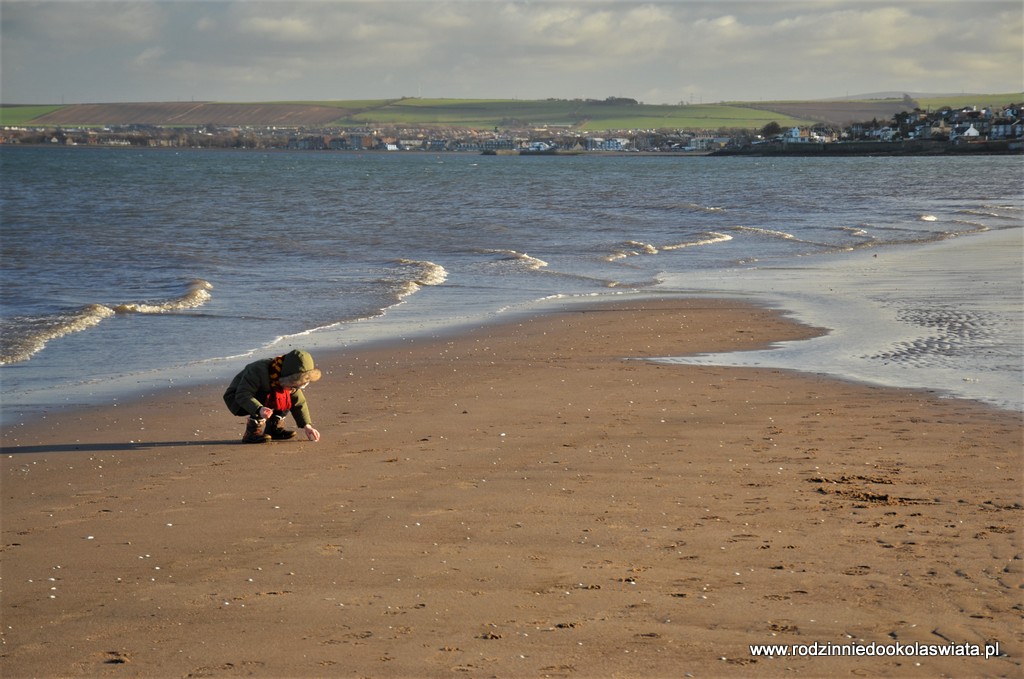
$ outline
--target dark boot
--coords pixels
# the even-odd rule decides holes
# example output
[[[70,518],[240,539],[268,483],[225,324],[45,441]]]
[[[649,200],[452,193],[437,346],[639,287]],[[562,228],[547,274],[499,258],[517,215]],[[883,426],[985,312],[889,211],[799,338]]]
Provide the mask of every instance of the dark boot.
[[[283,429],[283,425],[284,417],[279,415],[274,415],[267,421],[266,430],[266,434],[270,436],[273,440],[288,440],[293,439],[296,435],[295,431]]]
[[[247,419],[246,429],[242,439],[242,443],[264,443],[270,441],[272,438],[264,433],[265,420],[252,417]]]

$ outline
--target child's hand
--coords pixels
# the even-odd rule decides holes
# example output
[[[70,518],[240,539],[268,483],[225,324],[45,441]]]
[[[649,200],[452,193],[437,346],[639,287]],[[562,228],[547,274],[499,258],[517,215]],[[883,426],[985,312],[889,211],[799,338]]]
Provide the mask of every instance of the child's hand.
[[[268,407],[263,407],[258,411],[258,415],[260,419],[267,419],[272,416],[274,411]]]
[[[320,434],[317,429],[314,428],[312,424],[306,424],[304,428],[305,433],[307,437],[310,441],[316,442],[320,440]]]

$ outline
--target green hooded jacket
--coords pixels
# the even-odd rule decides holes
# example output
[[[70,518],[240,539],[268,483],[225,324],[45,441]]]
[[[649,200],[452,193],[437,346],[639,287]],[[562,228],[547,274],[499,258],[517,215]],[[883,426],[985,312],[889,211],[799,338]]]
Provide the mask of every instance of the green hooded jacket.
[[[255,416],[263,406],[263,402],[271,391],[269,370],[273,359],[260,359],[247,365],[233,379],[223,396],[228,409],[236,416]],[[314,371],[314,362],[310,354],[301,350],[295,350],[285,355],[281,370],[282,379],[292,375]],[[300,428],[312,422],[306,400],[302,389],[293,389],[291,414]]]

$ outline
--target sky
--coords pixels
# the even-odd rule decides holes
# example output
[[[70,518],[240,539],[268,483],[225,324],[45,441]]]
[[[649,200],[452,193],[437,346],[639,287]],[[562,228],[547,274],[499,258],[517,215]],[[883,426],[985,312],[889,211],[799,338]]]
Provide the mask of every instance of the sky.
[[[1024,4],[1019,0],[293,0],[99,0],[0,0],[0,103],[31,104],[203,101],[238,102],[336,100],[424,97],[525,99],[629,97],[648,104],[831,98],[882,92],[952,94],[1024,91]]]

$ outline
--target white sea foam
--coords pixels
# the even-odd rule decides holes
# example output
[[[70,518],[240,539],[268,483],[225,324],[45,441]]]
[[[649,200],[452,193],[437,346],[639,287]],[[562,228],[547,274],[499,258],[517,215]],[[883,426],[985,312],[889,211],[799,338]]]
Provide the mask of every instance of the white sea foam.
[[[422,287],[414,281],[406,281],[400,284],[395,294],[399,300],[403,300],[419,291]]]
[[[763,228],[759,227],[737,226],[733,227],[733,230],[746,232],[777,239],[840,251],[845,251],[852,248],[842,246],[838,246],[833,243],[827,243],[804,239],[790,233],[783,231]]]
[[[185,294],[167,300],[148,302],[133,302],[109,305],[95,303],[73,310],[38,316],[19,316],[2,319],[2,339],[0,343],[0,365],[24,362],[46,347],[49,342],[67,335],[87,330],[97,325],[105,319],[123,313],[154,314],[199,307],[211,298],[212,284],[204,280],[194,280],[189,285]]]
[[[952,220],[952,224],[962,225],[969,228],[963,231],[956,232],[951,235],[959,235],[971,233],[978,233],[988,231],[989,227],[986,225],[976,222],[964,220]]]
[[[617,251],[604,257],[604,261],[612,262],[631,257],[645,254],[654,255],[664,251],[672,251],[692,247],[711,245],[732,240],[732,236],[716,232],[706,232],[697,240],[673,244],[657,245],[635,240],[627,241],[623,244],[635,249]]]
[[[947,231],[940,234],[937,240],[944,240],[961,236],[982,233],[990,231],[990,227],[981,224],[969,222],[959,222],[954,220],[954,223],[962,224],[970,228],[951,231]]]
[[[211,297],[212,284],[204,280],[198,279],[191,282],[187,292],[181,296],[161,301],[149,302],[135,302],[119,304],[112,308],[116,313],[136,313],[145,314],[162,313],[199,307],[206,303]]]
[[[634,240],[626,241],[626,245],[639,249],[643,254],[658,254],[658,248],[652,244]]]
[[[25,316],[2,319],[2,345],[0,345],[0,366],[29,360],[35,354],[42,350],[48,342],[72,333],[83,331],[98,324],[104,319],[114,315],[114,310],[102,304],[92,304],[76,310],[52,315],[31,317]]]
[[[538,270],[548,266],[548,262],[521,252],[509,249],[487,249],[480,251],[485,254],[495,254],[504,255],[506,259],[518,262],[522,264],[527,268],[533,270]]]
[[[433,262],[407,259],[400,259],[396,261],[414,272],[414,277],[411,282],[419,286],[434,286],[443,284],[447,280],[448,274],[444,267]]]
[[[802,240],[793,234],[781,231],[756,227],[740,226],[734,226],[734,230],[759,234],[761,235],[795,241],[800,241]]]
[[[1019,210],[1011,206],[986,206],[990,209],[971,209],[959,211],[959,214],[963,214],[986,218],[1005,219],[1018,219],[1020,214],[1004,214],[1009,213],[1019,212]]]
[[[938,221],[937,217],[933,215],[921,215],[919,218],[920,221],[933,222]]]
[[[396,297],[401,301],[425,287],[442,285],[447,279],[448,271],[442,266],[430,261],[426,261],[407,259],[399,259],[394,261],[401,266],[400,280],[397,281]]]
[[[696,211],[707,212],[711,213],[724,211],[724,208],[715,206],[706,206],[694,203],[690,203],[685,206]]]
[[[662,250],[672,251],[690,247],[710,245],[718,243],[730,241],[734,238],[730,235],[714,232],[709,232],[701,235],[705,236],[699,240],[670,245],[665,245],[661,246]]]
[[[842,230],[848,233],[853,236],[860,237],[869,238],[873,238],[864,228],[858,227],[841,227],[841,231]]]

